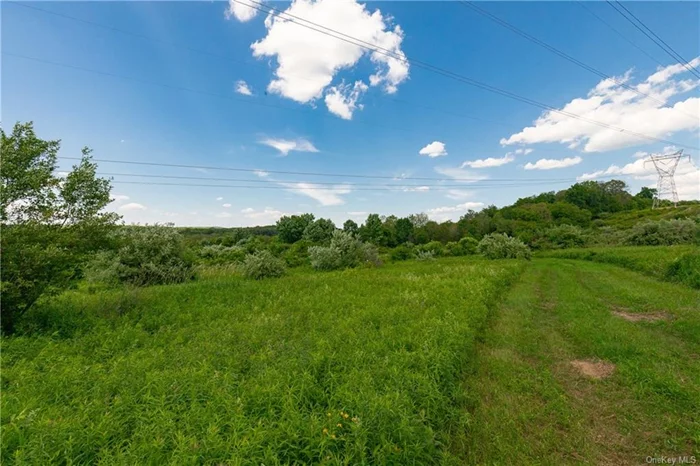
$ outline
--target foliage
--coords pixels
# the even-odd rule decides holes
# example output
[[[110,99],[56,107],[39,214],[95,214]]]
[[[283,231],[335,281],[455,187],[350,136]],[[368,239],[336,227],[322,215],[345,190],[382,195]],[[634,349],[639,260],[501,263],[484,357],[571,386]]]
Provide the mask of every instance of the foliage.
[[[276,225],[278,234],[282,241],[288,243],[294,243],[302,239],[304,232],[308,225],[314,221],[314,214],[304,214],[300,215],[284,216],[279,219]]]
[[[410,241],[413,237],[413,232],[414,228],[413,224],[409,218],[401,218],[396,221],[395,225],[396,237],[396,241],[399,245]]]
[[[552,246],[556,248],[570,248],[583,246],[585,242],[583,231],[580,227],[564,224],[547,229],[545,232],[545,237]]]
[[[334,231],[329,247],[319,246],[309,247],[309,255],[312,267],[318,270],[332,270],[356,267],[364,263],[378,265],[379,262],[377,249],[370,244],[364,243],[354,236],[343,231]]]
[[[0,170],[0,220],[3,228],[0,240],[2,279],[0,287],[2,292],[2,331],[9,334],[13,331],[15,322],[42,296],[56,293],[69,287],[80,275],[80,266],[90,254],[106,246],[108,233],[118,218],[116,214],[103,212],[104,207],[110,202],[110,182],[96,176],[96,166],[91,160],[89,149],[83,148],[81,161],[63,178],[55,174],[57,156],[60,146],[60,141],[45,141],[36,136],[32,123],[17,123],[9,135],[0,129],[0,151],[3,155]]]
[[[305,240],[301,240],[291,245],[282,255],[282,257],[288,267],[297,267],[308,263],[308,249],[311,245],[311,243]]]
[[[417,252],[430,252],[433,256],[438,257],[445,255],[443,244],[438,241],[431,241],[431,242],[417,246],[416,248]]]
[[[415,256],[416,260],[421,261],[431,261],[435,259],[435,254],[433,251],[423,250],[417,250]]]
[[[198,254],[205,262],[217,264],[239,262],[243,260],[246,254],[245,248],[238,246],[225,246],[221,244],[205,245],[199,250]]]
[[[696,250],[685,254],[674,260],[668,267],[666,274],[666,279],[673,281],[677,281],[693,288],[700,289],[700,251]]]
[[[148,225],[144,226],[123,226],[116,230],[113,235],[115,246],[114,250],[97,256],[87,269],[88,280],[95,282],[101,281],[109,284],[123,283],[135,286],[144,286],[180,283],[194,278],[194,259],[191,253],[185,246],[181,234],[171,225]]]
[[[402,261],[410,259],[414,257],[414,247],[409,244],[403,244],[391,249],[390,255],[391,261]]]
[[[636,225],[632,228],[629,236],[626,241],[628,245],[664,245],[685,244],[692,243],[700,239],[700,225],[690,219],[674,219],[670,220],[650,221],[643,222]]]
[[[265,278],[274,278],[279,277],[285,274],[286,269],[283,261],[275,257],[268,250],[261,250],[246,256],[242,265],[242,271],[244,276],[248,278],[257,280]]]
[[[327,243],[331,238],[336,228],[335,224],[329,219],[323,219],[321,218],[309,223],[306,227],[303,233],[303,239],[315,243]]]
[[[477,252],[478,241],[472,237],[467,236],[459,239],[459,244],[463,251],[464,255],[471,255]]]
[[[359,232],[360,237],[363,241],[372,243],[376,245],[381,243],[382,235],[382,222],[378,214],[369,214],[364,224],[360,227]]]
[[[353,220],[349,219],[344,222],[343,226],[343,230],[347,233],[355,235],[359,234],[359,227],[357,223]]]
[[[510,237],[508,235],[499,233],[494,233],[484,237],[479,243],[476,250],[482,255],[489,259],[530,259],[531,255],[531,251],[523,242],[516,238]]]

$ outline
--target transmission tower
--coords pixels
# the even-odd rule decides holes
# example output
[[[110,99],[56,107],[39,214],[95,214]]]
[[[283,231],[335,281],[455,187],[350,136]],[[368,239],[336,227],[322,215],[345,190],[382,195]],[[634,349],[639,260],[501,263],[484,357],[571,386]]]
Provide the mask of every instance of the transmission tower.
[[[645,161],[645,165],[649,162],[653,162],[658,174],[657,187],[657,191],[653,201],[652,209],[660,207],[662,200],[669,199],[676,207],[678,202],[678,195],[675,183],[674,176],[677,167],[683,155],[683,149],[676,152],[664,154],[651,154],[649,158]],[[690,161],[690,155],[688,157]]]

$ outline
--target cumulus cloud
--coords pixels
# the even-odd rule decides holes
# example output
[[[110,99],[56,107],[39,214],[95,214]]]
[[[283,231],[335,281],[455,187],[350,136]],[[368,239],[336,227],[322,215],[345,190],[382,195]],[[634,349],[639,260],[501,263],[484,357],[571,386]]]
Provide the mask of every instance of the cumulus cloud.
[[[240,80],[236,82],[235,91],[240,94],[248,96],[252,96],[254,94],[253,93],[251,89],[247,83],[244,80]]]
[[[229,203],[226,203],[221,206],[225,208],[229,208],[233,205]]]
[[[303,182],[295,183],[288,183],[280,182],[279,184],[288,188],[292,192],[306,196],[318,201],[321,205],[326,206],[341,205],[345,203],[345,200],[340,197],[341,195],[348,194],[352,191],[348,185],[329,186]]]
[[[649,140],[629,133],[631,131],[658,138],[664,138],[681,131],[700,129],[700,97],[688,97],[672,104],[668,102],[673,98],[689,92],[697,87],[700,81],[692,79],[679,79],[687,70],[679,65],[672,65],[658,70],[641,83],[634,85],[630,83],[632,74],[629,70],[624,76],[600,81],[585,97],[575,98],[559,110],[627,130],[623,132],[599,126],[583,120],[573,118],[548,110],[530,126],[500,141],[502,145],[556,142],[565,144],[570,148],[582,147],[584,152],[601,152],[649,143]],[[623,83],[651,97],[646,97],[623,87],[619,83]],[[693,66],[700,66],[700,56],[689,63]]]
[[[244,4],[233,0],[229,0],[228,8],[225,13],[227,19],[234,17],[241,22],[246,22],[250,20],[256,16],[258,12],[256,9],[249,6],[250,5],[254,5],[254,3],[244,0],[245,3],[249,4],[248,5]]]
[[[260,141],[261,144],[274,148],[280,152],[283,156],[287,156],[291,151],[316,153],[320,151],[309,141],[303,138],[300,138],[292,140],[276,138],[267,138]]]
[[[523,167],[527,170],[546,170],[564,168],[578,164],[582,161],[581,157],[575,156],[577,157],[571,157],[560,159],[540,159],[534,163],[528,163]]]
[[[481,202],[467,202],[452,206],[446,206],[429,209],[425,213],[432,219],[440,222],[448,220],[453,220],[459,218],[464,213],[471,209],[472,210],[481,208],[485,205]]]
[[[487,168],[501,166],[508,163],[512,162],[515,158],[510,152],[504,156],[499,158],[494,158],[490,157],[485,159],[479,159],[472,161],[467,161],[462,164],[462,167],[481,168]]]
[[[148,209],[144,205],[137,203],[128,203],[119,207],[118,210],[123,211],[133,211],[144,210]]]
[[[353,86],[343,83],[338,86],[333,86],[329,88],[325,96],[325,102],[327,107],[330,112],[344,119],[351,120],[354,110],[364,108],[356,102],[362,94],[367,91],[368,86],[361,81],[356,81]]]
[[[409,71],[401,45],[404,34],[399,25],[391,27],[391,18],[385,18],[379,10],[370,13],[365,6],[354,0],[294,0],[284,12],[354,37],[375,47],[389,50],[389,56],[369,50],[345,41],[327,36],[284,19],[285,14],[270,14],[265,21],[267,32],[265,37],[250,46],[255,57],[275,57],[277,64],[274,77],[267,87],[268,91],[302,103],[308,103],[321,98],[339,71],[354,67],[363,56],[368,56],[374,65],[374,73],[368,78],[371,86],[382,86],[386,93],[396,93],[397,86],[407,79]],[[338,86],[331,88],[326,102],[330,111],[344,118],[349,113],[345,107],[356,106],[363,85],[343,90]]]
[[[447,152],[445,146],[445,144],[439,141],[434,141],[424,147],[419,151],[419,155],[424,155],[433,158],[441,156],[446,156]]]

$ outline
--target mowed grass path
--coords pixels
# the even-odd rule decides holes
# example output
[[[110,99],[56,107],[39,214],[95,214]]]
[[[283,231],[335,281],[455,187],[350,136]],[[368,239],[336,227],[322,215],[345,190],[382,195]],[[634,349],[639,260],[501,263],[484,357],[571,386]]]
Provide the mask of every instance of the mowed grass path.
[[[464,430],[468,420],[462,383],[465,374],[476,371],[476,339],[485,325],[491,307],[526,266],[525,262],[459,259],[393,264],[380,268],[321,273],[297,270],[285,278],[255,282],[229,275],[211,276],[191,284],[147,288],[134,295],[117,292],[69,293],[34,310],[24,325],[43,321],[44,333],[2,339],[2,464],[225,464],[229,465],[320,464],[461,464],[461,458],[447,447],[451,437]]]
[[[465,392],[469,395],[472,414],[469,429],[453,440],[452,449],[469,464],[645,464],[647,457],[695,455],[700,461],[700,292],[680,285],[662,282],[612,265],[554,259],[538,259],[533,262],[496,312],[479,346],[479,368],[476,375],[465,380]],[[582,375],[570,362],[575,360],[604,361],[615,365],[612,376],[598,380]],[[630,313],[665,313],[669,320],[650,322],[632,322],[615,315],[613,311]]]

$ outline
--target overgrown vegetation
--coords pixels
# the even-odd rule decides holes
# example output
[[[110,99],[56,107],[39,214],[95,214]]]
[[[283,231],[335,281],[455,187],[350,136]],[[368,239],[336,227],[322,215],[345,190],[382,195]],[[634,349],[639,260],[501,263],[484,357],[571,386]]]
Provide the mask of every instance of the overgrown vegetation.
[[[531,255],[531,251],[523,242],[516,238],[509,237],[508,235],[499,233],[493,233],[484,237],[478,244],[477,251],[488,259],[530,259]]]
[[[364,243],[353,234],[337,230],[332,233],[329,247],[315,246],[309,248],[309,255],[312,267],[318,270],[332,270],[356,267],[363,264],[376,265],[380,264],[376,248],[370,244]]]
[[[242,265],[242,270],[245,277],[257,280],[265,278],[275,278],[284,275],[286,270],[283,261],[275,257],[268,250],[261,250],[246,256]]]

